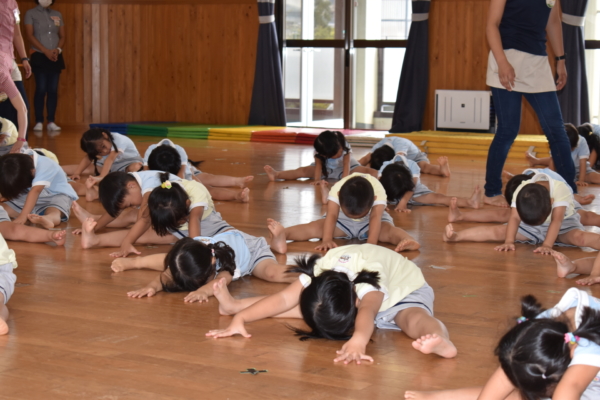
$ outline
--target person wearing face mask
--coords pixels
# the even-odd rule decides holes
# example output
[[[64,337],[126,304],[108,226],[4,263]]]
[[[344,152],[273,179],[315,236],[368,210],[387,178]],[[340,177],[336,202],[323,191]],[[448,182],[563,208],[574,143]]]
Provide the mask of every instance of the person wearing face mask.
[[[44,103],[46,103],[47,113],[47,130],[58,132],[61,128],[55,124],[55,116],[58,98],[57,94],[60,74],[65,67],[62,51],[65,41],[64,20],[61,13],[49,7],[54,4],[54,0],[36,0],[38,6],[27,11],[25,18],[26,33],[32,46],[31,63],[36,82],[36,89],[34,97],[34,104],[36,123],[33,128],[34,131],[42,131],[44,119]]]

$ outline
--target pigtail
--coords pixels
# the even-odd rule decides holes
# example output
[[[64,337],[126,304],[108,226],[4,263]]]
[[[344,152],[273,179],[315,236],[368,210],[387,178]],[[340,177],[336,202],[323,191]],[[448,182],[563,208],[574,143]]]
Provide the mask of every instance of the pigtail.
[[[529,320],[533,320],[540,314],[545,311],[541,304],[533,295],[526,295],[521,300],[521,316]]]
[[[578,132],[586,141],[590,150],[590,151],[595,150],[597,154],[600,158],[600,139],[598,136],[593,133],[593,126],[589,123],[585,123],[577,127]],[[595,165],[592,165],[592,168],[596,166],[600,160],[599,158]]]
[[[218,242],[213,244],[209,244],[208,247],[211,251],[212,255],[214,251],[214,256],[218,263],[219,267],[219,271],[225,271],[229,272],[233,277],[236,269],[235,256],[235,251],[229,246],[223,242]]]
[[[169,172],[161,172],[160,174],[159,172],[159,177],[161,184],[167,182],[169,180],[170,174]]]
[[[336,135],[338,142],[340,146],[343,150],[346,153],[350,151],[350,149],[343,133],[339,131],[334,131],[334,132]]]
[[[198,168],[204,161],[205,160],[197,161],[190,160],[188,157],[188,161],[193,167]]]
[[[189,209],[187,203],[189,199],[188,195],[181,185],[169,181],[170,174],[167,172],[159,173],[161,185],[152,190],[148,200],[148,206],[152,227],[159,236],[165,236],[176,231],[187,219],[189,215]]]
[[[587,339],[599,345],[600,345],[600,310],[595,310],[589,307],[584,307],[579,327],[572,333],[575,335]]]
[[[357,275],[353,281],[352,281],[354,285],[362,283],[368,284],[376,288],[376,289],[380,289],[381,287],[379,284],[379,272],[370,271],[363,269]]]
[[[344,136],[341,132],[326,130],[317,136],[313,144],[316,152],[315,157],[321,161],[322,167],[322,175],[326,178],[328,178],[328,174],[326,166],[326,160],[337,154],[340,149],[342,149],[346,152],[350,151]]]
[[[306,254],[301,256],[296,257],[294,261],[295,261],[296,265],[294,266],[290,266],[287,270],[287,272],[305,274],[314,279],[314,267],[316,263],[322,256],[319,254],[312,254],[308,259]]]
[[[90,161],[93,161],[94,169],[94,173],[96,176],[100,174],[97,168],[97,157],[99,154],[97,147],[97,142],[104,139],[104,134],[106,134],[114,149],[118,150],[114,141],[114,139],[110,131],[102,128],[92,128],[85,132],[82,136],[80,142],[80,146],[82,150],[86,153]]]

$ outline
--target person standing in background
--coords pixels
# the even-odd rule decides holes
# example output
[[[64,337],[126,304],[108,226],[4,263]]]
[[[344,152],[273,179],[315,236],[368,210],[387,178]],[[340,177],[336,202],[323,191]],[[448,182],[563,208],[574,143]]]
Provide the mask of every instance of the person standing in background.
[[[61,13],[50,8],[55,0],[36,0],[38,6],[27,11],[25,18],[25,25],[27,36],[32,46],[31,63],[36,82],[36,88],[34,98],[34,104],[36,123],[33,128],[34,131],[42,131],[44,119],[44,103],[46,103],[47,115],[47,130],[58,132],[61,128],[55,124],[55,116],[58,98],[58,85],[61,72],[65,67],[62,51],[65,41],[64,21]]]

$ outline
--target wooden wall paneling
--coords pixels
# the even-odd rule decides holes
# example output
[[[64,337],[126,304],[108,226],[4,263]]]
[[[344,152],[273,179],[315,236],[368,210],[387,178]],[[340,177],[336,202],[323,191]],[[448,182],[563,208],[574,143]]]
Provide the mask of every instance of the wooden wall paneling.
[[[93,59],[92,36],[93,26],[92,21],[93,15],[92,10],[92,6],[87,4],[83,6],[83,12],[85,24],[83,28],[83,48],[72,50],[79,51],[83,54],[83,69],[77,69],[71,72],[79,75],[83,81],[83,88],[84,94],[83,113],[84,117],[82,121],[77,121],[82,123],[93,120]]]
[[[100,119],[94,122],[111,121],[109,111],[109,90],[110,86],[109,51],[109,34],[113,35],[114,33],[110,31],[108,25],[109,15],[109,10],[110,6],[104,5],[100,5],[100,41],[99,45],[100,63]],[[119,106],[121,106],[123,102],[119,101]]]

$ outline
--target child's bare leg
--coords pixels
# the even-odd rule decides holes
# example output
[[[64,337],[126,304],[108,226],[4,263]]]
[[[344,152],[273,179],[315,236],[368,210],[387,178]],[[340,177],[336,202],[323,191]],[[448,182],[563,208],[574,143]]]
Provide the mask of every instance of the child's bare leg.
[[[215,175],[207,173],[195,174],[195,178],[203,184],[205,185],[217,187],[233,187],[246,188],[249,183],[254,179],[254,176],[238,177],[229,176],[221,175]]]
[[[59,246],[65,245],[66,231],[51,231],[19,224],[7,221],[0,222],[0,233],[5,239],[15,241],[20,241],[32,243],[40,243],[53,242]]]
[[[400,228],[396,227],[392,224],[388,222],[382,221],[381,225],[381,229],[379,237],[379,241],[390,243],[396,246],[395,251],[398,252],[404,251],[417,250],[420,248],[420,244],[411,236],[407,232]]]
[[[123,241],[128,234],[130,230],[121,230],[97,235],[94,231],[97,222],[89,217],[82,225],[82,235],[81,242],[82,248],[87,249],[94,247],[120,247]],[[138,244],[168,244],[177,241],[174,235],[159,236],[152,229],[148,229],[135,243]]]
[[[595,198],[595,195],[591,194],[585,195],[578,194],[574,194],[574,199],[582,205],[587,205],[592,203]]]
[[[4,295],[0,292],[0,335],[5,335],[9,332],[9,328],[7,324],[7,322],[9,315],[8,309],[4,303],[5,301]]]
[[[452,198],[449,209],[448,222],[456,222],[460,221],[469,222],[491,222],[506,223],[509,219],[511,211],[510,209],[483,209],[472,211],[460,211],[456,203],[457,198]]]
[[[277,171],[267,164],[264,169],[268,176],[271,181],[274,181],[278,179],[290,180],[294,180],[300,178],[313,178],[315,173],[315,166],[311,166],[301,167],[294,170],[281,171]]]
[[[452,224],[448,224],[443,234],[443,240],[446,242],[459,242],[463,241],[478,242],[502,242],[505,240],[506,232],[506,225],[488,226],[476,227],[467,229],[460,231],[455,231]],[[518,233],[516,239],[524,241],[528,239]]]
[[[27,217],[31,224],[36,224],[41,226],[46,229],[51,229],[60,224],[61,222],[61,216],[62,214],[60,210],[54,207],[50,207],[45,210],[44,215],[30,214],[29,213]]]
[[[81,183],[74,181],[70,181],[69,183],[71,186],[75,191],[78,196],[85,196],[87,192],[87,189],[85,185]]]
[[[480,199],[481,195],[480,190],[478,185],[474,191],[471,197],[467,199],[467,198],[452,197],[438,193],[431,193],[420,196],[414,198],[414,200],[425,204],[434,204],[438,205],[451,206],[451,200],[456,200],[457,207],[468,208],[472,208],[476,209],[480,207]]]
[[[400,311],[394,319],[398,327],[410,337],[416,339],[412,344],[415,349],[425,354],[436,354],[445,358],[454,358],[457,354],[457,349],[449,339],[448,331],[443,323],[429,314],[426,310],[418,307],[412,307]]]
[[[267,219],[267,223],[270,234],[270,238],[267,240],[272,250],[279,253],[284,254],[287,252],[287,246],[285,229],[279,222],[272,219]]]
[[[232,201],[249,202],[249,188],[245,188],[241,190],[234,190],[220,187],[206,186],[213,200],[224,201]]]
[[[61,167],[65,173],[69,176],[73,175],[76,171],[79,165],[61,165]],[[94,168],[93,164],[89,166],[80,174],[84,175],[88,175],[94,173]]]
[[[418,162],[418,165],[421,169],[422,173],[441,176],[448,177],[451,175],[449,167],[448,158],[444,156],[438,158],[438,165],[433,165],[425,161]]]
[[[286,272],[288,266],[279,264],[275,259],[265,259],[258,264],[253,270],[252,275],[269,282],[287,283],[291,283],[298,279],[299,274],[295,273],[290,273]]]
[[[87,202],[93,201],[99,199],[99,192],[98,187],[99,186],[95,185],[90,186],[86,184],[86,188],[85,197]]]
[[[596,257],[590,257],[578,259],[573,261],[566,256],[562,253],[553,250],[551,253],[555,260],[557,268],[557,277],[563,278],[572,273],[583,274],[590,274],[593,268]]]
[[[533,167],[537,165],[540,165],[549,167],[554,170],[554,164],[552,158],[553,157],[548,157],[538,158],[528,151],[526,152],[525,153],[525,157],[531,167]]]
[[[587,226],[600,226],[600,215],[590,211],[584,210],[579,210],[577,211],[580,216],[580,221],[582,225]]]
[[[225,279],[221,279],[213,284],[213,294],[219,302],[219,313],[222,315],[234,315],[266,297],[268,296],[261,296],[237,299],[231,296],[225,281]],[[298,305],[290,310],[276,316],[276,318],[302,318],[302,316]]]
[[[591,183],[594,184],[600,184],[600,173],[594,171],[594,172],[587,173],[585,177],[585,182]]]
[[[590,247],[597,250],[600,250],[600,234],[575,229],[563,234],[558,235],[557,240],[563,243],[568,244],[574,245],[580,247]]]
[[[159,271],[164,271],[164,260],[166,256],[166,252],[143,257],[129,258],[118,258],[114,259],[111,265],[111,269],[115,272],[122,272],[127,270],[138,269],[149,269]]]
[[[330,186],[328,182],[325,180],[321,180],[321,184],[319,185],[320,187],[322,204],[324,205],[327,204],[330,190]]]

